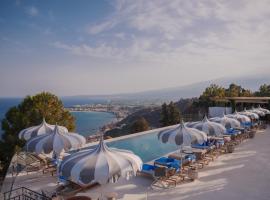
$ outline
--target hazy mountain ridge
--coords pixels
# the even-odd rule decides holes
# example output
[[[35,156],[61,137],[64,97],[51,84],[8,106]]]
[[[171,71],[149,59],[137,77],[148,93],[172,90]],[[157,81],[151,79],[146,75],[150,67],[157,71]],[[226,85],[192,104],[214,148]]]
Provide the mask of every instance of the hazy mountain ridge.
[[[113,101],[121,101],[119,100],[128,101],[168,101],[172,101],[170,100],[176,101],[182,98],[186,98],[197,97],[203,92],[205,88],[211,84],[216,84],[220,85],[224,87],[228,87],[232,83],[238,84],[247,89],[254,91],[258,90],[260,85],[265,84],[270,84],[270,75],[267,74],[263,75],[258,75],[242,77],[235,77],[227,78],[229,77],[214,80],[210,80],[183,86],[154,90],[132,93],[121,94],[109,95],[84,95],[68,97],[69,98],[80,98],[82,97],[92,99],[105,99]]]

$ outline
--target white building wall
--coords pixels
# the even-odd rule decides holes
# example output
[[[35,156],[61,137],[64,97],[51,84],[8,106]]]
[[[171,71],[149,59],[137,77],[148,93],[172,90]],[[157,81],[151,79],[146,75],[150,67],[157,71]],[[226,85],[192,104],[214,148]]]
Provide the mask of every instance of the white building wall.
[[[208,111],[209,115],[209,117],[222,117],[224,113],[225,114],[231,114],[232,112],[232,108],[230,107],[209,107]]]

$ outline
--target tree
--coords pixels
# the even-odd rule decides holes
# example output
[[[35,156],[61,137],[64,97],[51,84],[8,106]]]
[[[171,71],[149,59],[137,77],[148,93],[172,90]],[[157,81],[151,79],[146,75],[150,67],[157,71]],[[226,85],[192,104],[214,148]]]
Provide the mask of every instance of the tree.
[[[149,125],[147,121],[146,122],[145,118],[142,117],[140,118],[134,122],[131,126],[131,131],[134,133],[145,131],[149,130]]]
[[[259,91],[255,92],[255,96],[261,96],[261,97],[265,96],[270,97],[270,85],[264,84],[260,86]]]
[[[230,84],[228,89],[226,89],[226,96],[229,97],[248,97],[253,96],[253,94],[251,90],[247,89],[244,88],[239,85],[237,85],[233,83],[231,84]]]
[[[61,101],[58,97],[50,93],[46,92],[42,92],[34,96],[27,96],[18,106],[10,108],[5,115],[5,117],[2,121],[2,130],[4,131],[0,145],[0,160],[4,165],[4,170],[6,170],[13,155],[16,149],[24,147],[24,141],[18,138],[18,133],[23,129],[32,126],[37,125],[41,123],[44,117],[48,123],[52,124],[56,124],[62,125],[66,127],[72,132],[75,128],[75,120],[73,116],[65,109]]]
[[[211,97],[220,98],[224,97],[225,95],[225,90],[224,88],[219,86],[215,84],[211,84],[210,86],[206,88],[202,95],[201,94],[200,98],[207,98],[207,99]]]
[[[215,84],[212,84],[208,87],[207,87],[199,98],[199,102],[197,104],[198,107],[201,107],[205,109],[209,107],[210,106],[215,106],[215,102],[211,99],[214,98],[221,98],[225,97],[225,88],[219,86]]]
[[[180,121],[180,112],[177,106],[172,102],[170,102],[169,107],[169,125],[173,125],[179,123]]]
[[[180,112],[178,108],[175,104],[176,103],[170,102],[170,103],[168,106],[165,102],[162,106],[161,111],[161,117],[160,121],[162,126],[163,127],[176,124],[180,122]]]
[[[161,117],[160,122],[163,127],[166,126],[170,125],[169,124],[169,112],[167,106],[167,105],[165,102],[163,105],[162,103],[161,113]]]

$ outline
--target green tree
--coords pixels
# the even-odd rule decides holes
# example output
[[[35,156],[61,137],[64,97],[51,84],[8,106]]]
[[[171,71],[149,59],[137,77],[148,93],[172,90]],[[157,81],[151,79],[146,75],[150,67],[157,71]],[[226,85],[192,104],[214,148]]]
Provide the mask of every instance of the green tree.
[[[219,86],[215,84],[212,84],[208,87],[207,87],[199,98],[199,102],[196,103],[196,106],[199,107],[206,109],[207,108],[210,106],[215,106],[215,101],[214,103],[213,98],[221,98],[225,97],[225,88]]]
[[[161,117],[160,122],[162,126],[163,127],[170,125],[169,124],[169,114],[168,107],[166,103],[164,103],[163,105],[162,103],[161,113]]]
[[[239,97],[241,92],[241,86],[235,85],[237,84],[231,83],[233,84],[230,84],[228,89],[226,89],[226,96],[229,97]]]
[[[225,90],[224,88],[219,86],[215,84],[211,84],[210,86],[206,88],[202,95],[201,94],[200,98],[205,99],[207,99],[207,101],[210,97],[219,98],[225,97]]]
[[[134,133],[145,131],[149,130],[149,125],[147,121],[146,122],[145,118],[142,117],[140,118],[134,122],[131,126],[131,132]]]
[[[163,127],[176,124],[180,122],[180,112],[178,108],[175,103],[171,102],[170,103],[168,106],[165,102],[162,106],[161,111],[161,117],[160,122],[162,127]]]
[[[16,149],[24,147],[24,142],[18,138],[18,133],[23,129],[32,126],[37,125],[41,123],[44,117],[48,123],[52,124],[56,124],[62,125],[66,127],[72,132],[75,128],[75,120],[73,116],[65,109],[60,99],[56,96],[50,93],[46,92],[42,92],[34,96],[27,96],[18,106],[10,108],[5,115],[5,117],[2,121],[2,129],[4,132],[2,137],[2,141],[0,141],[0,160],[3,165],[4,170],[6,170],[13,155]]]
[[[259,91],[255,92],[255,96],[259,96],[263,97],[264,96],[268,96],[269,98],[270,94],[270,85],[264,84],[260,86]]]
[[[180,112],[178,108],[175,104],[176,103],[170,102],[169,107],[168,105],[169,109],[169,125],[173,125],[179,123],[180,121]]]
[[[226,96],[229,97],[248,97],[253,96],[253,94],[251,90],[247,89],[244,88],[239,85],[237,85],[233,83],[231,84],[230,84],[228,89],[226,89]]]

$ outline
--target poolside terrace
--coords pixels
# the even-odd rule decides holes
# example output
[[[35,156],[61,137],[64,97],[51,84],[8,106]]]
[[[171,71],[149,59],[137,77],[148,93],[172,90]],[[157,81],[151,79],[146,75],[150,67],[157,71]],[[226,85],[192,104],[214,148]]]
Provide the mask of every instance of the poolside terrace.
[[[237,147],[234,153],[219,156],[216,160],[203,169],[199,171],[199,179],[195,181],[178,185],[174,188],[170,189],[162,189],[154,190],[150,188],[152,180],[148,178],[139,176],[128,180],[123,179],[114,184],[111,183],[101,187],[97,186],[77,194],[78,195],[83,195],[92,197],[93,199],[97,199],[101,192],[105,195],[112,192],[117,193],[118,199],[153,199],[192,200],[210,200],[214,199],[225,200],[225,199],[266,200],[270,200],[270,176],[268,176],[270,168],[270,150],[269,146],[270,140],[270,129],[269,126],[266,130],[258,131],[254,139],[249,139],[245,141]],[[22,172],[15,179],[13,188],[17,188],[23,186],[39,192],[43,191],[49,194],[54,192],[58,185],[56,175],[52,176],[48,173],[43,175],[42,171],[28,173]],[[13,180],[8,176],[5,181],[7,182]],[[1,192],[8,190],[4,185]]]

